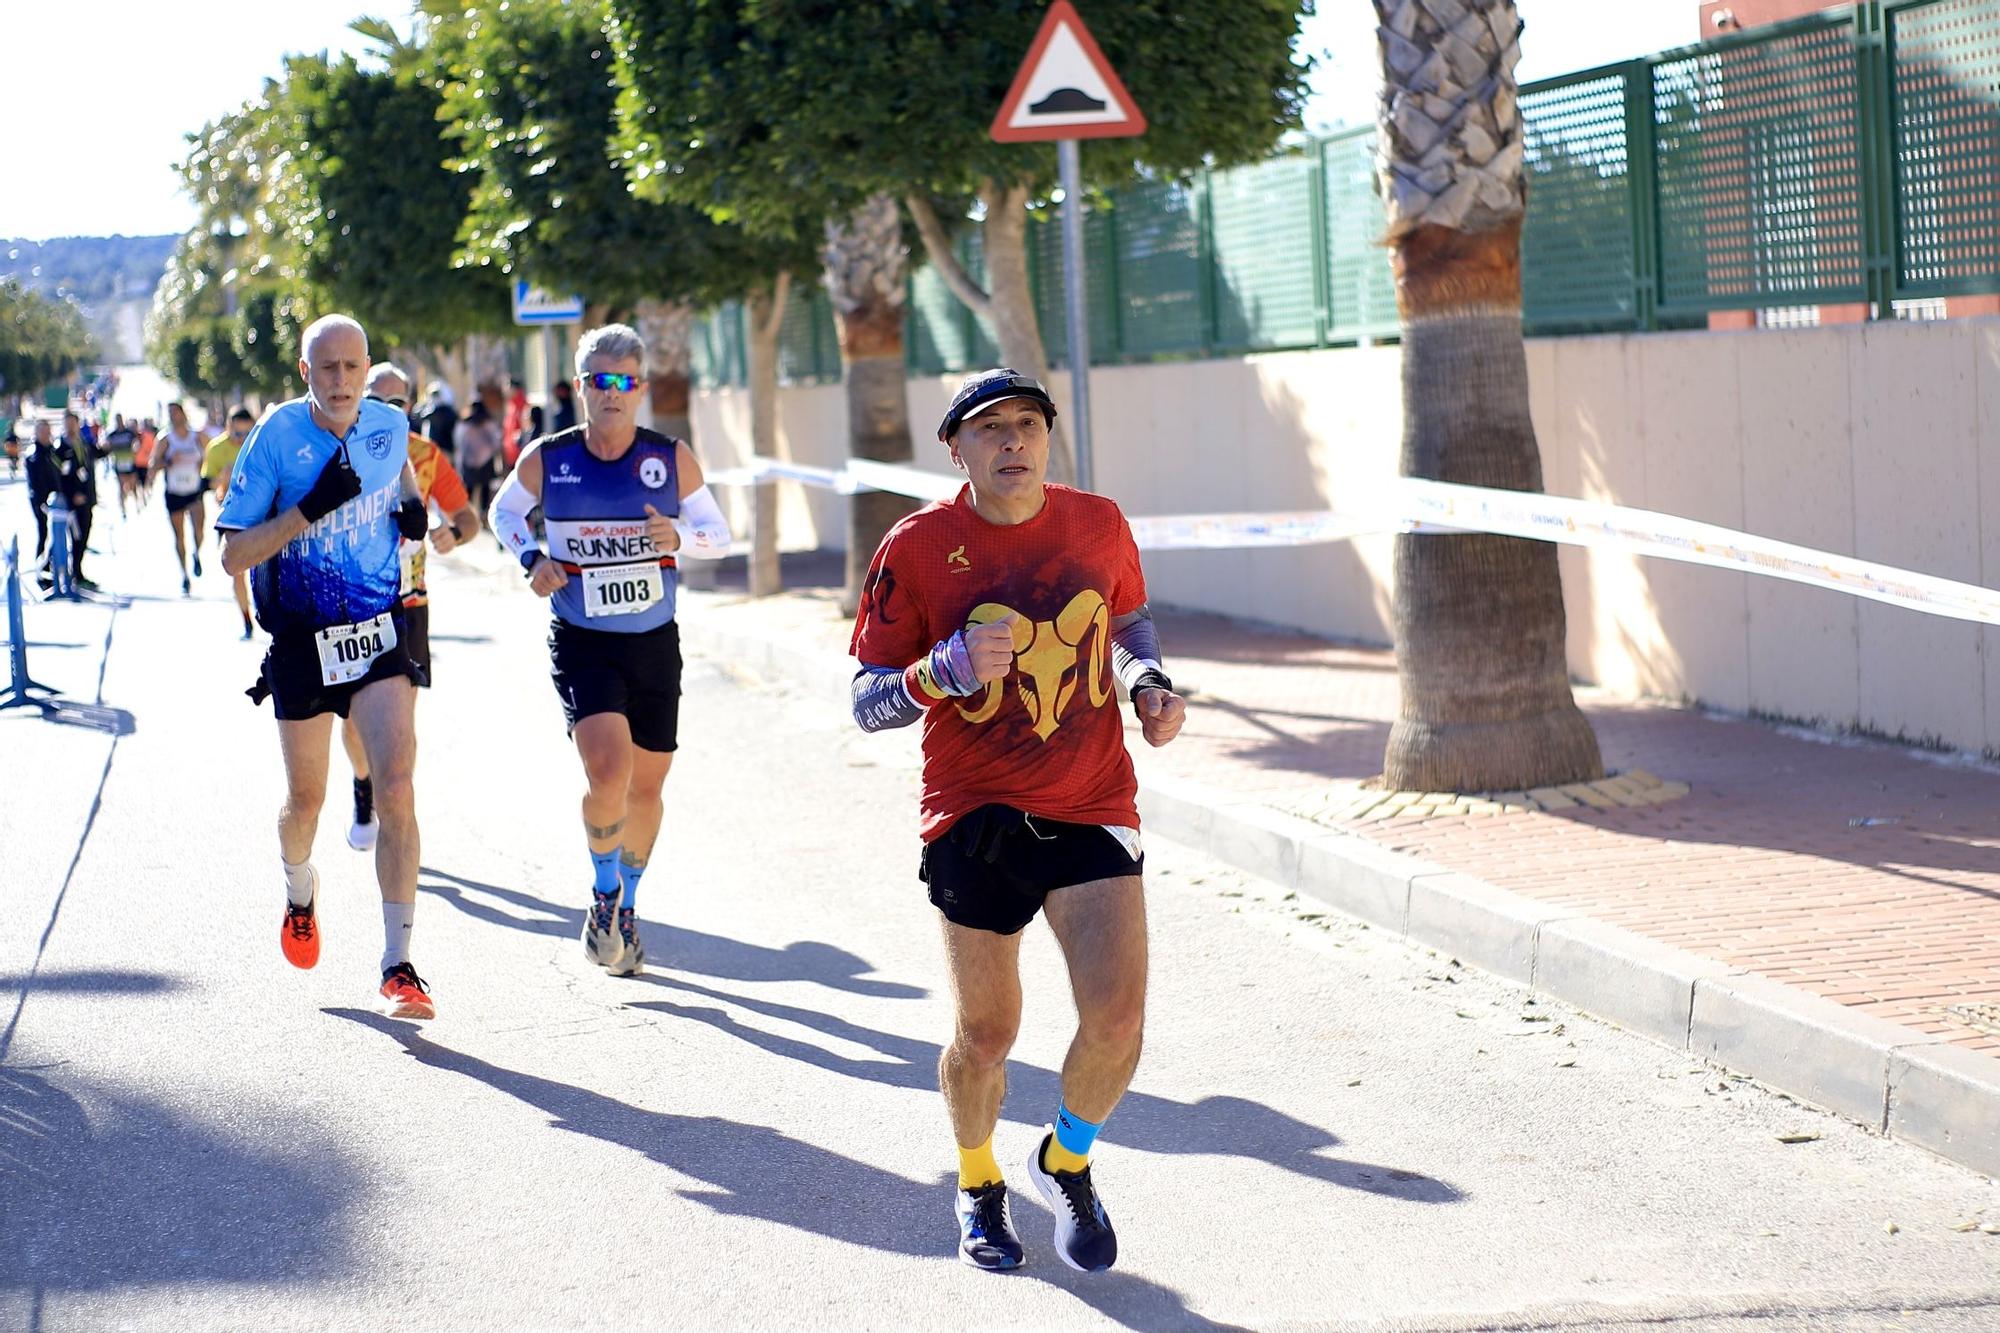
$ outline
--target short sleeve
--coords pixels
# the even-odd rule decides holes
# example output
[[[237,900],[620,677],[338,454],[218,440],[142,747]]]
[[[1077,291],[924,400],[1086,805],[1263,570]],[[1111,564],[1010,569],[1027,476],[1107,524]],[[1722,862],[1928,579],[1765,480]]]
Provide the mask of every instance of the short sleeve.
[[[215,528],[243,530],[262,522],[272,515],[279,489],[276,446],[265,429],[271,418],[267,416],[254,427],[234,465],[229,486],[215,521]]]
[[[450,460],[442,451],[432,448],[431,459],[434,470],[429,498],[436,503],[441,512],[448,516],[465,508],[471,503],[462,479]]]
[[[1113,505],[1116,520],[1112,556],[1113,573],[1110,595],[1106,600],[1112,616],[1121,616],[1141,608],[1147,600],[1143,570],[1138,549],[1129,524],[1122,512]]]
[[[876,552],[866,576],[849,652],[865,665],[896,668],[906,667],[931,649],[933,642],[917,599],[917,583],[908,575],[908,542],[900,530],[890,532]]]

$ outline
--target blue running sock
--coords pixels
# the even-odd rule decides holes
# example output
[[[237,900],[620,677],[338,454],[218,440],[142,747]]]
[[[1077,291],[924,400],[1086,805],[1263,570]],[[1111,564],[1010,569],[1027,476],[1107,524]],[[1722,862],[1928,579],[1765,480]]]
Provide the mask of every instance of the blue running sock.
[[[623,856],[619,864],[619,875],[622,885],[622,895],[621,907],[626,910],[634,910],[639,883],[646,867],[643,863],[636,863],[627,856]]]
[[[1064,1105],[1059,1107],[1054,1126],[1053,1140],[1044,1156],[1044,1168],[1052,1171],[1075,1172],[1085,1168],[1091,1150],[1104,1122],[1089,1122]]]
[[[620,891],[619,864],[622,848],[614,848],[604,853],[590,852],[595,874],[594,893],[600,896],[614,895]]]

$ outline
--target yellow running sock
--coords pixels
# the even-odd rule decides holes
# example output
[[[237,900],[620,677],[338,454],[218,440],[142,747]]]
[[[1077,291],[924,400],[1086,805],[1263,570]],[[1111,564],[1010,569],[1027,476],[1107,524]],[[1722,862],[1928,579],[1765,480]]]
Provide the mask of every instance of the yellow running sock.
[[[986,1142],[974,1148],[959,1147],[959,1188],[966,1190],[1001,1182],[1003,1177],[993,1151],[991,1135]]]
[[[1051,1134],[1042,1158],[1043,1168],[1051,1172],[1074,1173],[1084,1170],[1089,1164],[1089,1157],[1071,1152],[1058,1139]]]

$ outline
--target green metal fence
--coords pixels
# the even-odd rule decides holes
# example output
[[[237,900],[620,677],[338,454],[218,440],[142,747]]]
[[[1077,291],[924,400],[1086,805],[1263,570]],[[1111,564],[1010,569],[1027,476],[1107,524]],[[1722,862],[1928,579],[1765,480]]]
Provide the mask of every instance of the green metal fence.
[[[1522,240],[1525,327],[1532,335],[1699,326],[1715,311],[1860,303],[1886,318],[1896,301],[2000,292],[2000,0],[1870,0],[1692,47],[1522,87],[1529,207]],[[1338,345],[1397,336],[1398,321],[1375,173],[1373,128],[1338,133],[1258,164],[1121,188],[1085,219],[1092,361],[1123,363]],[[910,279],[905,350],[913,372],[935,374],[995,363],[993,333],[924,265]],[[825,294],[801,283],[786,317],[781,375],[792,382],[837,379],[840,360]],[[1052,216],[1037,215],[1028,226],[1029,267],[1043,339],[1053,365],[1066,360],[1060,236]],[[703,383],[742,382],[741,319],[726,308],[710,320],[696,350]],[[975,278],[984,274],[977,229],[968,229],[958,254]]]

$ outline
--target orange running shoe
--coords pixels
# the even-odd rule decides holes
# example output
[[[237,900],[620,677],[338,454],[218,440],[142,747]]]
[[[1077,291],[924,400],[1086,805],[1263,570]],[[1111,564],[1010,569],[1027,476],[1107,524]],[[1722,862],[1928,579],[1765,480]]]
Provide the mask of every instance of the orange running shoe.
[[[280,937],[281,949],[286,960],[298,969],[311,969],[318,963],[320,952],[320,938],[317,928],[316,913],[317,885],[316,874],[313,899],[303,906],[287,904]]]
[[[382,1012],[390,1018],[429,1020],[435,1016],[435,1006],[429,995],[427,984],[419,977],[410,963],[402,962],[384,972],[380,993],[383,999]]]

